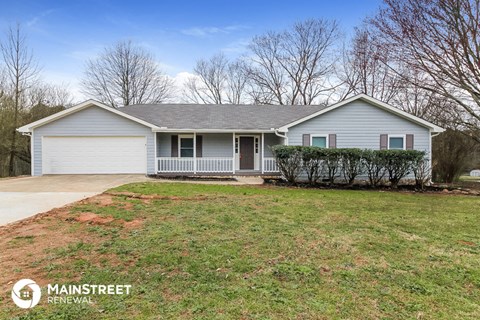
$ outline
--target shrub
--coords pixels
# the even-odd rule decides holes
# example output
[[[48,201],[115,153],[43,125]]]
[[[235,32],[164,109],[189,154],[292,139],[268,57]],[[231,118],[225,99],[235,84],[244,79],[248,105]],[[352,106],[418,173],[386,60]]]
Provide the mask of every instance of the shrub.
[[[338,172],[340,159],[341,159],[341,149],[320,149],[320,154],[323,159],[324,159],[323,164],[324,169],[327,175],[328,180],[330,184],[333,184]]]
[[[345,179],[349,185],[353,184],[356,177],[362,173],[363,168],[362,157],[364,152],[360,149],[354,148],[346,149],[340,149],[340,163],[342,172]]]
[[[322,175],[323,170],[322,161],[323,163],[322,149],[318,147],[311,146],[309,147],[303,147],[302,154],[303,168],[307,176],[308,181],[312,185],[314,185]]]
[[[418,186],[423,188],[429,179],[430,168],[424,152],[415,150],[363,150],[354,148],[332,149],[314,147],[277,145],[272,147],[273,154],[276,159],[279,170],[285,180],[292,184],[296,183],[300,174],[304,171],[310,184],[315,184],[322,175],[326,175],[330,184],[333,184],[340,169],[348,184],[352,184],[357,176],[364,172],[368,174],[370,185],[377,187],[387,173],[392,187],[396,188],[401,179],[413,171]]]
[[[429,159],[423,158],[419,158],[421,159],[417,159],[412,162],[412,170],[414,174],[416,186],[422,190],[424,190],[426,184],[431,180],[431,176],[430,171],[431,173],[431,167],[429,161]]]
[[[275,158],[280,172],[287,181],[292,184],[295,184],[300,173],[302,169],[302,147],[296,146],[277,145],[272,147],[272,152]]]
[[[388,177],[392,187],[397,188],[399,181],[409,173],[412,167],[412,164],[420,159],[423,159],[425,155],[425,152],[414,150],[383,150],[379,151],[380,157],[383,157],[385,164],[385,168],[388,174]]]
[[[383,179],[386,173],[385,168],[385,158],[381,156],[381,150],[373,150],[365,149],[362,153],[362,162],[369,179],[369,184],[374,187],[378,186]]]

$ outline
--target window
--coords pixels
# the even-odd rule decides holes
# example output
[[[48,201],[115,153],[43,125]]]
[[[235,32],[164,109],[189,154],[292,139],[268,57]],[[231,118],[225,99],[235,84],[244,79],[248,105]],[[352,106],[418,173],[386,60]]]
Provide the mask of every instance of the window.
[[[325,135],[312,135],[311,138],[311,146],[314,146],[322,148],[326,148],[328,147],[328,143],[327,136]]]
[[[259,150],[259,140],[256,136],[255,141],[255,153],[258,154]]]
[[[180,157],[193,157],[194,155],[194,141],[193,137],[189,136],[179,136],[179,140]]]
[[[388,142],[388,149],[397,150],[405,150],[405,136],[403,135],[389,135]]]

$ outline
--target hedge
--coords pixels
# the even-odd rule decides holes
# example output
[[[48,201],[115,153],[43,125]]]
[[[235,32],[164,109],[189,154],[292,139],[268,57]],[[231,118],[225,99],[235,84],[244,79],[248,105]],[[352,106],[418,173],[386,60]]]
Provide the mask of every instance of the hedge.
[[[352,148],[340,148],[332,149],[309,146],[293,146],[277,145],[272,147],[272,151],[277,163],[280,172],[285,180],[293,184],[298,183],[303,173],[310,184],[316,184],[322,178],[332,185],[341,175],[347,184],[352,185],[358,176],[367,175],[370,186],[377,186],[387,178],[391,186],[396,188],[401,180],[410,173],[414,172],[416,183],[422,187],[429,178],[428,174],[429,170],[425,165],[429,162],[425,158],[425,152],[416,150],[376,150]]]

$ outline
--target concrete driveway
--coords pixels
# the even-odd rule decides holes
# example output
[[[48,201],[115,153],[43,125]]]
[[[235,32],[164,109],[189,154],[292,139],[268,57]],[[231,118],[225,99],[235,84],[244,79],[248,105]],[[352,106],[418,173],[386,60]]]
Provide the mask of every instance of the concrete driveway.
[[[38,213],[45,212],[58,207],[101,193],[107,189],[129,183],[135,182],[148,181],[149,179],[142,175],[48,175],[37,177],[27,177],[8,179],[0,179],[0,225],[4,225],[16,221],[32,216]]]

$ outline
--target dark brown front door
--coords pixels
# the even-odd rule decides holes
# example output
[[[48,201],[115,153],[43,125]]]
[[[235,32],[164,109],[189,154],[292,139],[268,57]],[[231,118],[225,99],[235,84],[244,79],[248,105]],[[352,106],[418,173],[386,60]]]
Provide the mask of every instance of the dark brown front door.
[[[253,170],[254,168],[254,138],[252,137],[240,137],[240,170]]]

